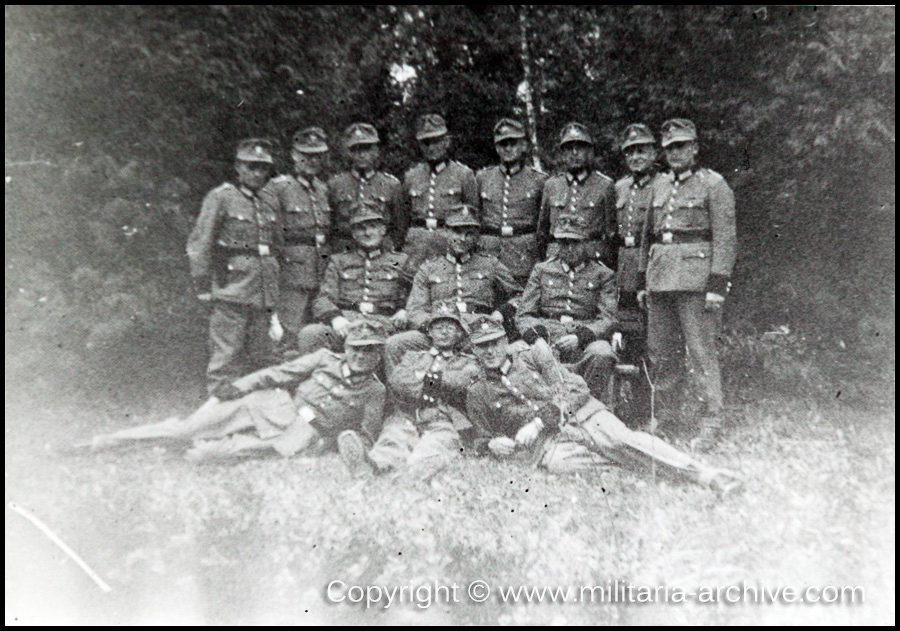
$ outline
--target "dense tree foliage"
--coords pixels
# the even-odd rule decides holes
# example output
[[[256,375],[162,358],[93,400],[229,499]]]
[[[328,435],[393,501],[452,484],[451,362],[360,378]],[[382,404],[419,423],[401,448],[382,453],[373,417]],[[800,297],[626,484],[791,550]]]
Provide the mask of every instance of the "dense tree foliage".
[[[399,175],[413,157],[412,124],[418,114],[434,109],[448,116],[458,158],[476,168],[493,161],[490,128],[496,117],[511,114],[526,118],[524,92],[533,96],[539,157],[553,169],[555,134],[567,120],[584,120],[600,138],[599,167],[615,177],[624,171],[614,141],[625,124],[642,120],[655,128],[671,116],[690,116],[701,130],[702,162],[725,175],[738,195],[741,252],[729,321],[739,336],[784,325],[835,345],[878,346],[893,337],[894,174],[894,8],[843,7],[519,7],[487,6],[210,7],[70,6],[6,7],[6,148],[7,340],[34,348],[46,343],[63,349],[75,364],[87,348],[146,354],[149,344],[170,358],[196,355],[197,345],[178,345],[180,338],[202,342],[202,312],[190,294],[183,245],[203,193],[229,175],[234,141],[249,135],[272,136],[282,144],[302,125],[321,124],[334,138],[352,120],[371,120],[383,135],[385,167]],[[524,85],[524,60],[530,61],[532,81]],[[336,151],[331,169],[342,166]]]

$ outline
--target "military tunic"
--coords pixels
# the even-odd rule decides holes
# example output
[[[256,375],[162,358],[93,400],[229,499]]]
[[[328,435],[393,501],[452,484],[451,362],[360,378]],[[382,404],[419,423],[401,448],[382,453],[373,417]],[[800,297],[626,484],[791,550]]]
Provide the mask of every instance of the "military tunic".
[[[282,301],[279,311],[285,329],[295,335],[308,320],[308,310],[309,302],[322,279],[327,262],[329,251],[328,239],[331,228],[331,217],[325,184],[316,178],[311,181],[301,176],[282,175],[273,179],[259,192],[262,205],[278,216],[281,222],[280,253],[282,261],[281,278]]]
[[[520,282],[524,283],[539,258],[539,244],[537,238],[537,231],[543,188],[548,176],[542,172],[525,165],[512,166],[499,165],[484,169],[476,175],[481,200],[482,218],[480,248],[482,252],[495,256],[509,268]]]
[[[128,429],[94,439],[97,444],[107,446],[131,440],[173,438],[196,441],[212,441],[201,444],[203,455],[232,456],[274,449],[282,455],[288,456],[314,448],[321,450],[333,446],[335,437],[342,431],[350,429],[360,432],[371,440],[378,436],[381,429],[385,389],[374,375],[352,375],[342,356],[326,350],[321,350],[289,362],[250,374],[234,382],[234,387],[242,394],[239,398],[206,404],[185,420],[175,419]]]
[[[735,205],[733,193],[722,176],[707,168],[676,175],[669,173],[660,175],[653,182],[652,212],[645,223],[645,237],[651,245],[646,257],[646,287],[650,295],[648,307],[648,347],[651,359],[658,370],[661,384],[672,383],[668,378],[684,360],[685,344],[693,364],[690,373],[697,382],[700,398],[711,415],[719,414],[723,404],[720,368],[715,343],[721,321],[721,311],[706,311],[705,306],[706,291],[726,295],[736,255]]]
[[[577,362],[577,369],[588,381],[593,391],[603,398],[615,359],[611,346],[606,339],[615,329],[616,291],[614,285],[614,273],[597,260],[588,260],[573,268],[556,257],[535,266],[519,304],[518,323],[521,331],[543,326],[549,334],[549,342],[555,342],[565,335],[573,334],[578,337],[580,351],[573,355],[563,355],[563,361]]]
[[[551,471],[560,472],[576,471],[611,463],[647,470],[655,464],[663,471],[697,481],[709,481],[715,470],[654,436],[629,429],[599,401],[592,397],[584,380],[557,363],[549,346],[539,339],[532,347],[520,342],[509,346],[509,357],[498,371],[485,371],[485,377],[470,387],[466,406],[468,417],[477,430],[476,448],[484,453],[491,438],[502,436],[514,439],[519,429],[539,417],[544,426],[542,433],[549,434],[546,441],[538,440],[532,448],[542,450],[536,455],[540,464]]]
[[[587,245],[592,257],[609,264],[611,255],[609,244],[615,232],[615,188],[612,180],[598,171],[583,171],[576,176],[568,172],[549,178],[546,182],[543,190],[541,206],[541,218],[539,222],[539,237],[547,243],[556,230],[559,217],[566,216],[567,220],[577,222],[588,237]],[[554,255],[558,251],[554,243],[547,250],[548,255]]]
[[[406,254],[379,250],[367,253],[357,250],[332,256],[319,291],[312,305],[312,316],[319,322],[305,326],[298,336],[298,349],[302,354],[323,347],[338,351],[342,346],[342,341],[330,326],[330,321],[337,316],[343,316],[352,322],[364,316],[381,322],[389,332],[397,329],[390,318],[404,306],[412,276]]]
[[[397,404],[396,412],[386,420],[381,434],[369,454],[369,459],[381,469],[399,468],[404,465],[422,468],[432,473],[458,456],[460,452],[459,431],[472,426],[464,416],[466,396],[469,387],[476,381],[481,372],[474,357],[454,350],[431,350],[407,352],[397,367],[391,372],[388,383]],[[436,377],[438,385],[426,386],[426,380]]]
[[[404,251],[408,253],[414,267],[429,258],[443,254],[447,249],[448,230],[442,225],[450,210],[462,204],[479,209],[478,186],[471,168],[452,160],[446,160],[432,167],[429,163],[419,163],[405,173],[403,182],[404,224],[398,228],[399,233],[405,234]]]
[[[356,207],[363,203],[375,204],[386,220],[388,236],[391,242],[386,249],[392,249],[402,238],[400,228],[404,223],[401,204],[402,188],[400,181],[392,175],[380,171],[360,172],[354,169],[334,175],[328,182],[328,197],[333,215],[332,245],[334,252],[344,252],[355,248],[350,225],[350,219]]]
[[[279,263],[274,256],[277,242],[277,216],[262,204],[254,192],[242,186],[225,183],[210,192],[204,200],[195,226],[187,242],[187,253],[193,278],[202,289],[211,288],[213,311],[210,318],[210,339],[211,355],[207,371],[207,384],[210,391],[223,381],[229,381],[246,372],[270,363],[274,351],[267,335],[269,318],[279,303]]]
[[[640,289],[639,284],[641,260],[642,237],[646,217],[651,207],[653,192],[652,182],[655,175],[647,174],[636,179],[632,174],[616,182],[615,187],[616,191],[617,237],[616,241],[618,248],[616,284],[621,292],[635,293]]]

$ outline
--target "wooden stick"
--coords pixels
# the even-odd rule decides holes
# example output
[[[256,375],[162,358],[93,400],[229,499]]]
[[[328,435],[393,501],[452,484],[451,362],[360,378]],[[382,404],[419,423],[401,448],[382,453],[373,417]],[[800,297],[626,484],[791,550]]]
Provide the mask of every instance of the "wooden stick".
[[[84,572],[98,585],[103,592],[107,593],[111,591],[111,587],[106,583],[89,567],[85,561],[66,544],[47,526],[35,516],[30,513],[13,502],[9,502],[9,508],[22,516],[32,523],[79,565]]]

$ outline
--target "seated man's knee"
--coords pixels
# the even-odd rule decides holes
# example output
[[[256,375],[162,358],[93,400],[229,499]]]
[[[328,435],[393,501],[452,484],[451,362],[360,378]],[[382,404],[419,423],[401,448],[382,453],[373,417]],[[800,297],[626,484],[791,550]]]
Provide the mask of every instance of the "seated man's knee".
[[[596,340],[588,345],[585,349],[585,355],[591,357],[594,361],[606,363],[610,365],[614,365],[616,361],[616,355],[612,348],[611,344],[605,340]]]

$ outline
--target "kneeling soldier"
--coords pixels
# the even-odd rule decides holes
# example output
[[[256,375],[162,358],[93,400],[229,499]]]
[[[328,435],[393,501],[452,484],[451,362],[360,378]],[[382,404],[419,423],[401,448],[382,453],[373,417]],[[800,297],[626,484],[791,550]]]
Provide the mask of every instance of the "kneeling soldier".
[[[616,359],[611,343],[607,341],[615,327],[616,293],[613,272],[590,255],[584,246],[586,232],[576,217],[560,219],[558,228],[554,234],[559,247],[558,255],[535,266],[519,304],[519,325],[524,340],[531,344],[541,336],[558,349],[562,361],[574,364],[576,372],[584,377],[595,396],[605,397]]]
[[[430,344],[423,331],[436,307],[444,303],[453,304],[461,314],[489,314],[499,309],[510,323],[515,309],[507,301],[521,293],[522,289],[508,268],[495,257],[478,252],[479,222],[471,208],[465,205],[453,210],[447,218],[446,225],[451,231],[446,255],[433,258],[424,263],[416,272],[406,305],[407,318],[413,330],[391,336],[385,347],[387,370],[391,370],[408,350],[426,350]]]
[[[153,439],[174,439],[197,442],[187,456],[195,460],[216,457],[262,454],[273,451],[283,456],[305,453],[319,453],[333,447],[337,435],[346,430],[353,430],[372,439],[378,435],[382,424],[385,389],[374,374],[381,360],[384,335],[378,324],[359,321],[348,327],[343,356],[324,349],[280,365],[259,371],[218,387],[212,398],[186,419],[172,419],[96,437],[91,444],[95,448],[108,447],[131,441]]]
[[[475,448],[506,458],[520,451],[534,449],[532,461],[556,472],[581,470],[610,462],[629,467],[649,469],[653,464],[664,471],[711,487],[723,495],[739,489],[742,484],[732,472],[710,466],[676,449],[657,437],[629,429],[599,401],[592,397],[583,379],[559,365],[547,343],[539,339],[532,347],[521,343],[509,345],[502,325],[488,317],[479,317],[473,322],[469,341],[486,377],[470,387],[467,402],[467,415],[479,433]]]
[[[383,245],[386,229],[383,215],[377,207],[363,203],[351,220],[351,230],[358,247],[355,251],[334,255],[329,262],[321,287],[312,307],[313,318],[320,322],[305,326],[298,335],[297,346],[300,353],[308,353],[318,348],[340,349],[348,324],[364,317],[381,322],[386,332],[393,333],[405,326],[406,312],[402,308],[406,298],[411,278],[406,254],[383,251]]]
[[[461,453],[459,431],[471,427],[464,414],[467,389],[475,382],[480,371],[474,358],[460,350],[467,337],[467,332],[460,315],[452,305],[443,305],[431,315],[428,332],[432,346],[429,350],[408,352],[398,366],[391,372],[388,383],[397,403],[396,411],[385,421],[383,430],[375,445],[366,452],[369,445],[358,432],[346,432],[338,438],[340,454],[354,475],[369,471],[382,472],[407,466],[417,475],[427,478],[433,475]]]

